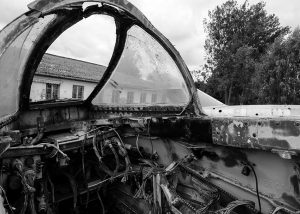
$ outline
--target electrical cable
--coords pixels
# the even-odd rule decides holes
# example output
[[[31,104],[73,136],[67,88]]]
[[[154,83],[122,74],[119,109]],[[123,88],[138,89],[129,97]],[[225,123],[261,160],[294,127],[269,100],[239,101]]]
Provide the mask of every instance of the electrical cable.
[[[109,131],[113,129],[114,128],[107,126],[102,126],[98,127],[89,131],[85,132],[84,134],[78,135],[76,136],[80,137],[84,136],[90,133],[98,130],[104,128],[109,128],[108,132]]]
[[[7,197],[6,192],[2,186],[0,184],[0,188],[3,194],[4,198],[5,199],[8,206],[11,212],[14,213],[13,211],[14,209],[9,202]]]
[[[35,204],[34,199],[34,193],[30,193],[29,201],[29,205],[31,212],[29,213],[33,214],[36,214]]]
[[[27,209],[28,203],[28,193],[25,193],[24,196],[24,201],[23,206],[20,212],[20,214],[25,214]]]
[[[106,179],[100,181],[89,186],[90,189],[96,186],[103,185],[101,184],[105,183],[109,181],[112,182],[114,179],[119,178],[123,176],[125,176],[129,174],[137,174],[140,172],[134,171],[131,171],[127,172],[121,173],[115,176],[112,176]]]
[[[110,130],[113,130],[117,135],[121,143],[125,150],[125,148],[126,148],[124,143],[121,138],[118,132],[113,128]]]
[[[85,169],[84,154],[84,144],[83,142],[81,149],[81,162],[83,175],[85,178],[86,172],[85,174]]]
[[[40,143],[42,144],[38,144],[43,146],[55,148],[64,158],[68,158],[67,154],[64,153],[59,147],[49,143]]]
[[[125,172],[128,172],[129,171],[131,167],[131,163],[129,158],[128,155],[125,144],[124,143],[118,132],[113,128],[112,130],[115,132],[119,139],[117,142],[118,145],[120,149],[120,151],[124,153],[123,155],[124,155],[126,165],[126,169]]]
[[[96,143],[96,139],[97,137],[96,136],[98,135],[94,135],[92,143],[93,143],[93,149],[95,154],[98,159],[98,161],[102,163],[102,158],[99,153],[98,150]]]
[[[87,131],[84,136],[84,140],[82,142],[81,151],[81,155],[82,169],[83,177],[85,185],[87,190],[87,194],[85,208],[89,207],[88,206],[89,198],[90,198],[90,194],[88,186],[87,177],[86,179],[85,163],[85,154],[84,156],[85,150],[85,146],[87,138]]]
[[[22,183],[24,190],[23,188],[24,196],[24,201],[23,206],[20,212],[20,214],[25,214],[28,208],[28,206],[29,194],[35,192],[35,188],[29,185],[26,180],[22,171],[22,167],[20,166],[16,166],[17,172],[16,172],[19,177],[21,178],[21,183]],[[31,209],[32,212],[35,211]],[[31,203],[30,200],[29,202]]]
[[[252,164],[248,162],[242,162],[244,163],[251,168],[252,171],[254,175],[255,179],[256,191],[257,197],[259,208],[259,213],[261,213],[261,203],[259,191],[258,186],[258,181],[256,173]]]
[[[151,146],[152,148],[150,160],[151,158],[151,161],[154,154],[154,149],[152,140],[150,132],[150,129],[151,117],[148,123],[147,121],[147,128],[148,136],[150,140]]]
[[[55,188],[53,183],[50,177],[49,178],[49,174],[47,177],[47,181],[49,182],[51,190],[52,203],[56,202],[55,201]]]
[[[118,143],[117,144],[117,145],[119,148],[121,153],[124,157],[126,165],[126,170],[128,171],[130,169],[131,165],[130,159],[129,159],[127,151],[125,145],[120,136],[117,132],[118,131],[114,130],[118,136],[118,138],[112,138],[112,142]]]
[[[104,171],[111,176],[114,176],[118,171],[120,167],[120,162],[119,157],[116,151],[111,142],[110,142],[105,146],[108,146],[112,152],[115,158],[116,166],[114,170],[115,171],[112,171],[107,167],[105,165],[104,170]],[[97,134],[95,134],[92,141],[93,147],[94,152],[98,160],[102,167],[103,165],[104,167],[104,163],[102,161],[102,157],[101,157],[99,152],[97,148],[97,144],[96,140],[97,138]]]
[[[113,175],[114,175],[118,172],[120,165],[119,157],[115,149],[110,142],[109,147],[111,150],[115,158],[116,164],[115,171],[114,169]]]
[[[95,191],[97,192],[97,196],[99,201],[102,208],[102,214],[105,214],[105,207],[103,202],[100,196],[99,191],[100,190]]]
[[[137,150],[141,156],[142,157],[144,158],[141,152],[140,151],[138,142],[139,138],[139,134],[137,134],[136,143]]]
[[[142,183],[140,187],[137,191],[134,196],[134,198],[146,198],[145,187],[146,183],[148,178],[152,176],[154,169],[154,167],[151,167],[149,171],[146,172],[146,175],[143,175],[143,178]]]

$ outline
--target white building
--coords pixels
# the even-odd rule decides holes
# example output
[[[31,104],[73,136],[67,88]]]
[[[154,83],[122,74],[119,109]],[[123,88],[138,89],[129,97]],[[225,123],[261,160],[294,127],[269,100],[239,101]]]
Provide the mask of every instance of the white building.
[[[64,99],[86,99],[91,93],[101,78],[106,68],[107,67],[91,63],[50,54],[45,54],[38,68],[33,80],[30,97],[31,101],[34,102],[55,99],[63,100]],[[177,89],[157,89],[154,85],[135,76],[120,72],[117,76],[106,85],[103,91],[97,95],[93,102],[95,104],[114,104],[119,105],[134,104],[143,105],[159,103],[168,103],[172,102],[172,99],[181,99]],[[173,98],[169,96],[173,93]]]
[[[73,59],[58,56],[49,54],[45,54],[40,64],[34,77],[31,89],[30,99],[33,102],[52,99],[68,99],[72,98],[77,99],[86,99],[92,91],[102,76],[104,71],[105,71],[106,67]]]

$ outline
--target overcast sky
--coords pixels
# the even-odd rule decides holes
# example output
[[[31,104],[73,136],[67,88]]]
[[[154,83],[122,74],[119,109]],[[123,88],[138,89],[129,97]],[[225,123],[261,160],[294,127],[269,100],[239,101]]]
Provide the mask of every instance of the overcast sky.
[[[141,10],[157,29],[163,33],[172,43],[180,53],[188,66],[191,70],[196,69],[203,65],[205,52],[204,47],[205,36],[203,24],[203,19],[207,17],[208,11],[213,9],[218,5],[222,4],[226,0],[132,0],[130,1]],[[50,53],[72,57],[106,65],[110,57],[114,43],[114,28],[112,19],[106,17],[102,18],[90,18],[75,26],[67,31],[51,46]],[[269,13],[273,13],[278,16],[282,25],[288,25],[294,28],[298,26],[300,22],[300,0],[266,0],[266,8]],[[12,20],[22,13],[27,11],[27,4],[32,1],[24,0],[0,0],[0,30]],[[259,0],[249,0],[249,4],[259,2]],[[102,42],[98,42],[100,38]],[[238,1],[242,3],[245,1]]]

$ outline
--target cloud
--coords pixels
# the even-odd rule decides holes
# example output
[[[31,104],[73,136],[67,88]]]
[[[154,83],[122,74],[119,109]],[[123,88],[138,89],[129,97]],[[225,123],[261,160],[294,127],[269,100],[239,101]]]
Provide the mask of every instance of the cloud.
[[[68,57],[86,61],[107,66],[111,57],[114,48],[116,35],[115,25],[112,17],[101,15],[95,15],[79,22],[68,29],[59,36],[50,47],[47,52],[54,54],[61,55]]]
[[[157,29],[163,33],[179,51],[186,63],[190,69],[198,69],[204,62],[204,45],[205,37],[203,24],[203,20],[207,15],[209,10],[213,9],[214,6],[222,2],[221,0],[214,1],[196,0],[183,1],[177,0],[167,0],[163,1],[157,0],[147,1],[133,0],[132,2],[136,4],[139,9],[144,13]]]
[[[4,23],[5,26],[7,24],[23,13],[27,11],[28,11],[27,5],[31,2],[33,2],[30,0],[1,0],[0,3],[0,23]]]
[[[180,0],[128,0],[141,10],[157,29],[163,33],[171,42],[180,53],[190,69],[198,69],[205,61],[205,53],[204,49],[205,35],[203,23],[203,19],[207,17],[209,10],[213,10],[216,6],[225,2],[225,0],[214,0],[210,1],[204,0],[188,0],[184,1]],[[85,60],[106,64],[111,53],[114,43],[114,33],[111,27],[105,23],[98,20],[94,22],[83,21],[83,25],[77,24],[72,29],[67,30],[64,37],[60,38],[54,43],[49,51],[58,54],[64,54],[70,57],[79,58]],[[276,14],[279,18],[282,25],[288,25],[294,27],[299,25],[298,21],[300,17],[300,4],[299,0],[291,0],[287,3],[280,0],[273,0],[266,3],[267,12]],[[31,1],[27,0],[0,0],[0,29],[20,14],[27,11],[27,4]],[[249,0],[250,4],[259,2],[261,0]],[[245,0],[238,0],[239,3],[243,3]],[[83,29],[76,28],[77,25]]]

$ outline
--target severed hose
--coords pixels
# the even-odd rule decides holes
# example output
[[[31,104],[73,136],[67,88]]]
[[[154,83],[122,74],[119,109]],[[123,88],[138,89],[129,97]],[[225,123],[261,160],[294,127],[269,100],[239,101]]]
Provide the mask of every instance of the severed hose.
[[[97,148],[97,143],[96,141],[97,135],[94,135],[92,143],[93,143],[93,149],[96,156],[98,160],[100,165],[101,165],[103,171],[108,174],[108,175],[113,176],[117,173],[120,167],[120,164],[119,157],[115,149],[110,142],[107,141],[107,144],[110,149],[112,152],[115,158],[116,166],[113,172],[112,170],[111,170],[103,163],[102,158]]]
[[[114,137],[114,138],[111,139],[115,142],[116,142],[119,148],[119,150],[124,158],[125,160],[126,165],[126,169],[128,172],[129,168],[130,170],[131,164],[127,151],[123,142],[119,135],[118,136],[119,138]]]
[[[109,146],[111,150],[114,155],[116,163],[115,171],[114,169],[113,175],[117,175],[116,174],[118,171],[120,166],[119,157],[115,149],[112,145],[113,144],[109,143]]]

